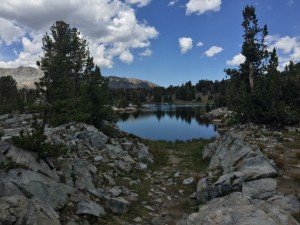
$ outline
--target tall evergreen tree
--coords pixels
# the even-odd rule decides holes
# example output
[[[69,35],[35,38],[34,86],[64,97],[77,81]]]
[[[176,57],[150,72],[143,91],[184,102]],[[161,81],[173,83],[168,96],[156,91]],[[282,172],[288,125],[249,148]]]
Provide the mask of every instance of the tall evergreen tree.
[[[44,72],[44,76],[37,85],[39,89],[44,95],[44,114],[45,122],[49,122],[56,125],[73,120],[75,121],[92,122],[96,121],[95,117],[100,116],[98,111],[96,114],[94,110],[106,109],[108,102],[103,100],[107,97],[108,88],[100,72],[100,68],[94,65],[93,60],[89,55],[89,51],[86,40],[81,38],[80,33],[76,28],[71,28],[68,24],[63,21],[58,21],[50,28],[51,34],[46,33],[43,39],[43,45],[44,57],[36,63]],[[97,120],[107,119],[103,113],[102,118],[97,118]]]
[[[254,83],[255,77],[262,75],[265,70],[265,68],[268,56],[267,46],[264,44],[265,38],[268,34],[267,24],[261,29],[258,25],[258,20],[256,16],[255,9],[253,6],[246,6],[243,12],[243,16],[244,20],[242,24],[244,31],[244,41],[242,47],[242,53],[246,58],[245,63],[241,66],[244,73],[248,74],[248,78],[250,87],[251,94],[254,90]]]
[[[268,47],[265,43],[265,38],[268,33],[266,24],[262,29],[258,25],[258,20],[255,13],[255,8],[247,5],[243,11],[244,20],[242,24],[244,31],[244,40],[242,48],[242,54],[246,57],[246,61],[239,66],[239,69],[228,69],[224,71],[230,76],[230,80],[226,95],[228,104],[236,113],[236,117],[239,122],[246,122],[250,121],[254,122],[284,124],[293,123],[299,120],[299,107],[296,100],[299,95],[296,86],[298,80],[296,74],[295,66],[292,62],[286,68],[283,74],[276,70],[279,64],[275,47],[272,52],[268,52]]]

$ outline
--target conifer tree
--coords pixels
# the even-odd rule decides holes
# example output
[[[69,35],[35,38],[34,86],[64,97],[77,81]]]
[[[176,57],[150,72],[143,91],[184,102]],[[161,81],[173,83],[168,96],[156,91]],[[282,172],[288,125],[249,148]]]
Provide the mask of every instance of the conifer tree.
[[[108,89],[100,72],[100,68],[93,63],[93,58],[90,57],[87,43],[85,39],[81,38],[80,33],[76,28],[71,28],[70,25],[62,21],[58,21],[50,28],[51,34],[46,33],[43,39],[43,47],[44,55],[41,60],[36,63],[44,72],[44,76],[37,85],[39,90],[43,93],[44,99],[44,116],[45,122],[49,122],[56,125],[71,121],[93,122],[97,121],[98,126],[100,120],[107,119],[107,114],[102,113],[100,118],[99,112],[105,111],[108,105],[108,101],[106,101]],[[100,111],[95,113],[94,109]]]
[[[243,72],[247,73],[251,92],[252,94],[254,91],[254,82],[255,78],[262,75],[265,70],[265,68],[268,57],[269,54],[267,50],[267,46],[264,44],[265,38],[268,34],[267,24],[262,29],[258,25],[258,20],[256,16],[255,9],[253,6],[246,6],[243,12],[243,16],[244,20],[242,24],[244,31],[244,41],[242,47],[242,53],[246,58],[244,65],[242,65]]]

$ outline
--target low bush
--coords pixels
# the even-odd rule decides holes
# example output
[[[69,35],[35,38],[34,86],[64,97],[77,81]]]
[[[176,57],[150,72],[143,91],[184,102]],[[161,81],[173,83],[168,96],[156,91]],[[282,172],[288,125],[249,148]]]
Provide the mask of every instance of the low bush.
[[[13,142],[16,146],[29,151],[36,152],[37,152],[38,156],[39,159],[43,159],[49,157],[57,157],[66,152],[66,148],[65,146],[61,144],[57,145],[54,145],[48,142],[46,142],[47,137],[44,134],[44,130],[42,126],[36,121],[32,124],[32,132],[23,133],[25,132],[23,131],[20,132],[20,136],[13,137]]]

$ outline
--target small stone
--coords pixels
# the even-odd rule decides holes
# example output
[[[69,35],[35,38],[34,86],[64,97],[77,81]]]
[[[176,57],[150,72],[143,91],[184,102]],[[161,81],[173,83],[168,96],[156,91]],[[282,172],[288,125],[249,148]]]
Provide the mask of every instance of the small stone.
[[[197,193],[195,191],[194,193],[190,195],[191,200],[192,199],[196,199],[197,197]]]
[[[139,223],[143,221],[141,217],[137,217],[133,219],[134,222]]]
[[[147,169],[147,165],[145,163],[139,162],[138,161],[137,167],[139,170],[143,170]]]
[[[145,205],[147,206],[143,206],[148,210],[151,211],[155,211],[155,209],[148,205]]]
[[[116,186],[112,188],[108,191],[115,197],[119,196],[122,192],[121,188],[118,186]]]
[[[184,179],[182,183],[182,184],[186,185],[189,185],[193,183],[194,182],[194,178],[193,177],[189,177],[189,178]]]
[[[102,160],[104,158],[101,156],[95,156],[94,159],[95,162],[98,162]]]
[[[180,174],[180,172],[176,172],[174,175],[174,178],[178,178]]]

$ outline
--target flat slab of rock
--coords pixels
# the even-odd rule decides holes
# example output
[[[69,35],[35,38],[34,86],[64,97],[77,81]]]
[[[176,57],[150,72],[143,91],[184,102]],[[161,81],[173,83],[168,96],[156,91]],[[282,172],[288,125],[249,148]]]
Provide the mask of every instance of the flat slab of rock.
[[[59,183],[52,179],[36,172],[28,170],[22,169],[14,169],[7,172],[0,173],[0,197],[5,197],[15,195],[19,195],[24,196],[28,198],[35,197],[46,203],[50,205],[53,209],[58,210],[64,207],[67,202],[69,198],[68,195],[72,193],[74,189],[62,183]]]
[[[77,210],[77,214],[79,214],[92,215],[98,217],[105,216],[106,214],[104,210],[101,206],[94,202],[92,201],[82,200],[78,203]]]
[[[48,176],[58,181],[59,177],[55,170],[50,168],[48,164],[43,160],[37,160],[37,154],[33,152],[26,151],[22,149],[18,148],[7,142],[0,141],[0,163],[1,163],[5,166],[13,163],[15,166],[28,168],[34,171],[39,172]]]
[[[43,202],[36,198],[27,199],[26,197],[17,195],[16,196],[12,196],[0,198],[0,224],[7,225],[29,224],[33,224],[40,225],[38,224],[56,225],[60,225],[59,216],[51,207]]]
[[[277,183],[275,179],[269,178],[264,178],[266,179],[255,180],[250,182],[246,182],[242,184],[242,193],[252,198],[261,199],[266,199],[270,197],[276,193],[276,191]]]
[[[225,197],[214,199],[205,205],[203,205],[199,208],[199,212],[190,214],[187,218],[179,221],[176,225],[299,225],[299,223],[289,214],[285,211],[275,205],[271,205],[265,201],[259,200],[250,201],[248,196],[243,195],[241,192],[235,192]]]

